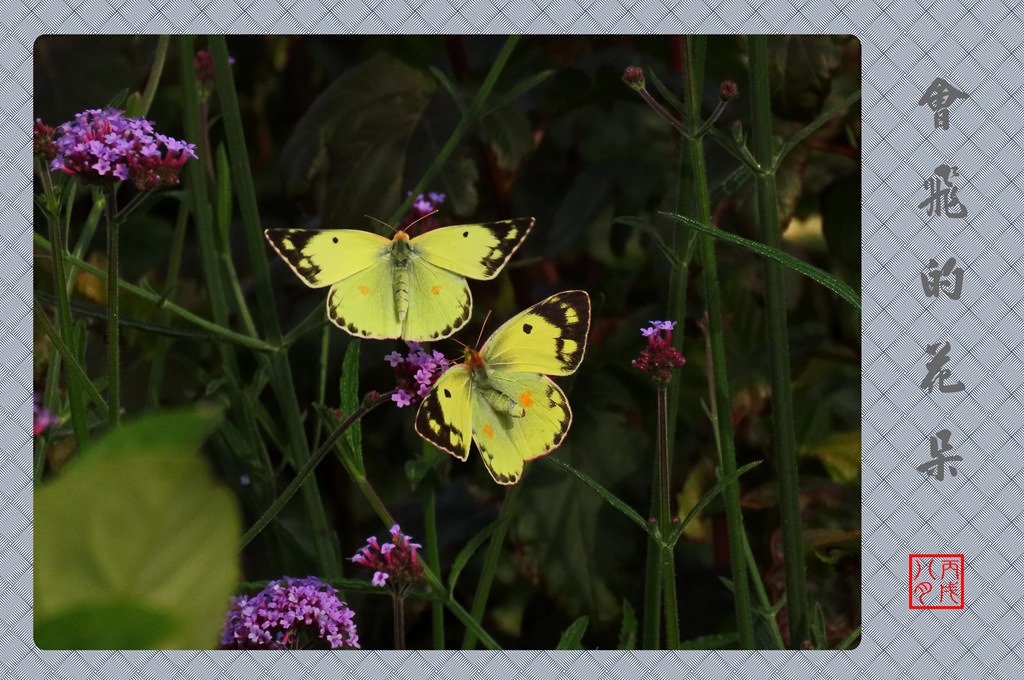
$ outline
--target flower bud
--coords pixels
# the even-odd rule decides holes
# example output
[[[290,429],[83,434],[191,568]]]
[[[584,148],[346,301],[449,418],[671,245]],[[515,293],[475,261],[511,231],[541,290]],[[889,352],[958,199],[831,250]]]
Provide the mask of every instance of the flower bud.
[[[638,91],[645,89],[645,81],[643,69],[641,67],[633,66],[629,66],[625,70],[622,80],[628,85],[635,90]]]

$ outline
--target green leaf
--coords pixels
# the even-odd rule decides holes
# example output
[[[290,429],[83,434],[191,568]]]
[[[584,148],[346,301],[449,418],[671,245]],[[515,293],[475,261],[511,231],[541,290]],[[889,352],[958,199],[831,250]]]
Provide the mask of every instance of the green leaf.
[[[681,215],[663,212],[661,214],[700,232],[734,245],[740,246],[757,254],[773,259],[830,289],[859,310],[862,308],[858,294],[848,285],[836,277],[782,251],[699,222]]]
[[[831,434],[827,439],[818,444],[808,447],[802,454],[819,460],[824,466],[832,480],[841,483],[847,483],[855,481],[861,475],[861,434],[858,430]]]
[[[841,49],[831,36],[819,35],[792,35],[769,37],[771,98],[773,112],[783,118],[796,121],[819,114],[823,103],[831,91],[833,79],[839,69],[841,58]]]
[[[551,455],[543,457],[543,460],[557,466],[570,473],[601,496],[605,500],[648,533],[652,532],[651,527],[637,511],[606,489],[587,474],[577,470],[568,464]]]
[[[665,242],[661,235],[651,223],[641,218],[626,216],[615,218],[614,222],[634,227],[643,231],[649,235],[654,243],[666,258],[671,265],[678,266],[678,258],[673,250]]]
[[[340,408],[344,418],[355,412],[362,402],[359,393],[359,364],[360,340],[352,339],[349,343],[344,356],[342,370],[340,389]],[[361,420],[354,423],[343,435],[342,439],[352,462],[360,474],[361,478],[365,478],[365,471],[362,453]]]
[[[634,609],[628,600],[623,600],[622,615],[623,613],[622,622],[620,629],[618,645],[618,650],[636,650],[638,622]]]
[[[283,172],[289,191],[297,194],[313,187],[317,193],[322,224],[337,228],[351,225],[365,214],[388,215],[405,195],[402,177],[411,136],[421,119],[437,86],[437,81],[424,71],[382,52],[348,70],[323,91],[296,126],[282,153]]]
[[[154,649],[160,647],[162,641],[181,635],[187,622],[177,619],[168,612],[138,601],[127,600],[122,602],[95,603],[72,607],[55,615],[38,617],[34,627],[34,639],[37,647],[48,650],[63,649]]]
[[[201,407],[151,415],[123,425],[92,445],[78,459],[71,462],[56,479],[39,487],[35,500],[35,560],[34,609],[41,639],[55,648],[69,648],[88,643],[107,649],[143,645],[154,648],[215,648],[238,573],[236,545],[242,529],[235,496],[213,479],[205,462],[198,454],[199,446],[221,418],[215,409]],[[119,615],[138,621],[140,629],[124,624],[93,634],[84,626]]]
[[[825,649],[827,645],[827,636],[825,618],[823,610],[819,601],[815,606],[814,612],[811,618],[810,625],[810,630],[811,640],[815,649]]]
[[[485,541],[500,527],[508,522],[508,517],[502,517],[487,526],[471,538],[470,540],[457,555],[453,563],[448,579],[449,587],[449,591],[454,591],[457,579],[471,558]]]
[[[494,108],[480,119],[478,126],[480,138],[493,150],[497,164],[501,169],[510,171],[517,169],[522,161],[533,148],[533,130],[529,119],[523,110],[514,106],[502,105]]]
[[[859,281],[861,268],[861,234],[860,215],[861,179],[859,173],[854,173],[830,184],[822,192],[820,199],[823,235],[828,246],[830,255],[842,264],[848,274],[848,280]]]
[[[582,650],[582,639],[590,619],[586,616],[581,616],[572,623],[565,631],[555,649],[558,650]]]
[[[731,474],[721,479],[710,489],[704,494],[701,498],[691,509],[683,520],[672,529],[671,535],[667,542],[670,545],[674,545],[682,534],[686,527],[699,513],[709,503],[730,484],[736,481],[741,475],[760,464],[764,461],[754,461],[743,466]]]

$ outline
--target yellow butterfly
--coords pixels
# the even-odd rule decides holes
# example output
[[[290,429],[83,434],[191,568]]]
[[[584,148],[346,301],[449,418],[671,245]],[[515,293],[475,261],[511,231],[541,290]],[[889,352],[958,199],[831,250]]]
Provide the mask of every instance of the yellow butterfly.
[[[398,338],[420,342],[446,338],[464,326],[470,316],[472,301],[466,277],[487,281],[495,277],[518,248],[535,223],[534,218],[520,218],[489,223],[453,226],[434,229],[411,239],[404,230],[398,230],[390,240],[371,232],[354,230],[266,229],[264,235],[278,253],[307,285],[314,288],[331,286],[327,299],[328,317],[340,328],[357,337],[379,339]]]
[[[590,324],[590,298],[586,292],[577,290],[555,294],[511,318],[496,330],[480,350],[465,349],[465,362],[451,367],[439,378],[418,408],[415,423],[417,433],[435,446],[464,461],[468,458],[471,440],[475,442],[488,471],[497,484],[514,485],[521,477],[525,461],[547,454],[561,444],[572,422],[572,414],[565,394],[547,375],[565,376],[576,371],[584,356]]]

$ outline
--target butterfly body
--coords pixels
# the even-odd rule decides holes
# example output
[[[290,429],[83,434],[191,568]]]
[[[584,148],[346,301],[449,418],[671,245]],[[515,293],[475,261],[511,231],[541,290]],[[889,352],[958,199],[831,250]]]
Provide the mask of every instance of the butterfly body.
[[[412,238],[401,229],[390,239],[366,231],[338,230],[269,229],[264,232],[268,241],[304,283],[313,288],[330,286],[327,301],[328,316],[337,326],[357,337],[380,339],[395,338],[421,342],[449,337],[469,320],[473,300],[465,277],[488,280],[496,276],[532,228],[534,221],[531,217],[490,223],[443,227]]]
[[[471,442],[475,442],[492,479],[501,484],[515,484],[521,476],[524,462],[549,453],[562,443],[572,422],[572,413],[565,394],[547,375],[568,375],[577,369],[583,358],[590,321],[590,299],[585,291],[569,291],[554,295],[517,315],[497,329],[481,350],[467,349],[465,362],[452,367],[440,377],[419,408],[416,418],[416,431],[436,446],[463,460],[468,458]]]

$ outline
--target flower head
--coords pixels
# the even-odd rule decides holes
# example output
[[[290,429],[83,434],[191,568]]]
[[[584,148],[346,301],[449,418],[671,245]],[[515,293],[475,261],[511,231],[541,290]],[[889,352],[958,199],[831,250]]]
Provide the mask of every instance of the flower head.
[[[439,351],[429,352],[418,343],[406,342],[410,350],[408,356],[403,356],[396,351],[384,356],[392,367],[396,377],[397,389],[391,398],[400,407],[408,406],[422,400],[430,390],[436,380],[452,364]]]
[[[33,153],[42,155],[45,160],[52,161],[57,154],[57,148],[53,141],[56,131],[53,127],[48,126],[43,123],[41,119],[36,119],[33,129]]]
[[[395,595],[401,596],[413,585],[423,579],[423,568],[416,551],[423,546],[412,542],[409,536],[404,535],[397,524],[390,529],[391,542],[381,544],[375,536],[368,537],[367,544],[350,560],[375,570],[372,580],[373,586],[390,587]]]
[[[33,436],[39,436],[50,426],[60,422],[60,418],[42,407],[39,395],[38,394],[33,397]]]
[[[725,80],[720,84],[719,97],[721,101],[726,102],[736,99],[739,95],[738,87],[736,83],[729,80]]]
[[[197,80],[200,87],[200,94],[201,98],[205,97],[212,91],[215,79],[212,56],[209,47],[206,47],[196,53],[193,64]],[[229,56],[228,61],[229,65],[234,65],[235,59]]]
[[[179,184],[179,170],[189,158],[197,158],[194,144],[189,144],[156,132],[151,122],[142,118],[127,118],[122,110],[109,108],[104,110],[94,109],[77,114],[74,121],[66,122],[58,127],[59,136],[55,140],[56,154],[51,163],[51,168],[76,176],[86,183],[110,184],[118,180],[130,180],[140,191]]]
[[[630,66],[625,69],[622,80],[625,83],[635,90],[638,91],[645,89],[645,78],[643,69],[640,67],[634,66]]]
[[[660,387],[666,387],[671,380],[671,371],[685,366],[685,359],[671,344],[671,334],[677,322],[673,321],[651,321],[651,327],[641,329],[641,334],[648,339],[648,344],[632,363],[637,369],[649,374]]]
[[[353,619],[354,613],[338,598],[336,589],[314,577],[295,579],[286,576],[282,579],[270,582],[266,588],[251,598],[237,597],[228,613],[220,644],[224,649],[282,649],[359,647],[357,631]]]
[[[418,223],[417,229],[420,234],[438,228],[441,224],[433,217],[424,217],[436,211],[445,200],[446,196],[442,193],[429,192],[425,194],[419,194],[414,201],[410,210],[399,223],[398,229],[406,229],[414,222]]]

